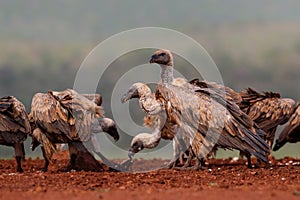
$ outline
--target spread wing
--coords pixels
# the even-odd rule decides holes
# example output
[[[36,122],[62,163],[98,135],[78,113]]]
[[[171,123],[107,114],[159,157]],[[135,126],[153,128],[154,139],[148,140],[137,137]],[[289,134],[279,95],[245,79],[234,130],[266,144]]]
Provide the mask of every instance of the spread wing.
[[[4,134],[1,136],[6,137],[10,137],[8,138],[3,138],[7,141],[13,142],[14,141],[22,142],[26,139],[26,135],[30,133],[31,129],[26,110],[23,104],[14,97],[12,96],[7,96],[0,99],[0,132],[6,132],[5,136],[4,135]]]
[[[156,97],[163,99],[168,117],[171,121],[179,125],[179,127],[184,129],[184,132],[188,134],[191,139],[195,138],[201,138],[198,140],[202,141],[202,147],[208,144],[207,149],[209,149],[215,144],[220,147],[240,150],[246,153],[255,155],[262,160],[267,161],[265,156],[269,151],[269,149],[265,142],[258,135],[259,129],[248,123],[248,128],[243,124],[245,120],[239,119],[234,115],[223,105],[215,100],[214,98],[210,97],[208,93],[199,91],[196,94],[184,88],[170,85],[166,88],[159,85],[158,90],[160,94]],[[231,112],[237,112],[234,107]],[[221,97],[218,97],[219,101],[221,101]]]
[[[274,148],[275,151],[279,149],[287,142],[295,143],[300,141],[300,101],[299,101],[295,110],[295,111],[290,118],[282,132],[280,134],[278,140],[277,140],[275,145]]]

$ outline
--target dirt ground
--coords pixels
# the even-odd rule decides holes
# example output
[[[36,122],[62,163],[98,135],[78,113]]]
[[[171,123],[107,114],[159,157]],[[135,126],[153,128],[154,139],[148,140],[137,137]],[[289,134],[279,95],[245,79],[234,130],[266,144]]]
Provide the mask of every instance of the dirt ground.
[[[195,171],[187,170],[175,170],[163,169],[144,173],[114,172],[107,170],[104,172],[84,172],[80,171],[64,172],[62,171],[68,162],[68,155],[62,153],[55,156],[53,162],[49,167],[49,171],[43,174],[40,170],[43,166],[43,160],[27,158],[23,165],[24,173],[15,173],[15,160],[0,160],[0,199],[28,199],[32,200],[41,199],[45,200],[86,199],[92,200],[97,199],[198,199],[220,199],[224,200],[231,199],[270,199],[274,200],[279,199],[300,199],[300,159],[286,158],[278,160],[271,159],[271,166],[254,169],[248,169],[245,164],[245,160],[221,159],[210,159],[208,169]],[[152,160],[140,160],[136,162],[136,166],[141,166],[156,163],[164,163],[165,161],[158,159]]]

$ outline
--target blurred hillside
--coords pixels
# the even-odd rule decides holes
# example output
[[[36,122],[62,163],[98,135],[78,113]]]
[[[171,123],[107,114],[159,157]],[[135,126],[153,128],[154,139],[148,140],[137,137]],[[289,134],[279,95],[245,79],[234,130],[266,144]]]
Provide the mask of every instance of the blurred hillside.
[[[60,90],[73,87],[74,79],[81,63],[90,51],[99,43],[112,35],[132,28],[148,26],[156,26],[174,29],[190,36],[203,45],[216,63],[221,73],[225,84],[237,90],[241,90],[250,86],[262,91],[270,90],[279,92],[285,97],[289,97],[299,100],[300,96],[300,4],[299,0],[277,0],[249,1],[229,0],[225,1],[215,0],[194,1],[189,3],[180,0],[166,1],[104,1],[55,0],[49,1],[28,0],[22,2],[15,0],[1,0],[0,8],[0,95],[14,95],[23,101],[29,112],[31,99],[34,93],[51,89]],[[111,117],[110,102],[111,91],[109,90],[115,83],[116,78],[123,72],[121,68],[125,65],[129,67],[132,63],[141,64],[147,62],[151,51],[140,52],[139,57],[132,56],[128,59],[120,59],[113,64],[111,69],[101,80],[99,91],[104,97],[104,105],[107,115]],[[120,143],[122,147],[127,148],[129,139],[125,137]],[[137,121],[144,115],[136,111]],[[194,78],[192,72],[187,72],[187,78]],[[11,150],[6,149],[0,155],[4,155]],[[296,155],[293,150],[288,149],[289,153]],[[184,63],[178,60],[178,66]]]

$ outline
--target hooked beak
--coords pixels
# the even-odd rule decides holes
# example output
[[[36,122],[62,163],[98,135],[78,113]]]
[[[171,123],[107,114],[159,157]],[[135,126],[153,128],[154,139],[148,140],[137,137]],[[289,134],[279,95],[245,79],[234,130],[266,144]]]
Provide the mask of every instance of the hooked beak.
[[[280,149],[283,145],[284,144],[280,144],[277,139],[276,142],[273,148],[273,151],[276,151]]]
[[[149,62],[151,63],[155,63],[156,60],[158,56],[154,54],[154,56],[153,54]]]
[[[32,142],[31,143],[30,148],[32,151],[36,150],[34,149],[40,145],[40,143],[35,139],[34,138]]]
[[[129,98],[128,94],[129,93],[125,94],[121,97],[121,103],[124,103],[129,100]]]
[[[127,93],[122,96],[121,101],[123,103],[124,103],[130,99],[135,98],[139,98],[139,95],[137,91],[133,89],[130,89]]]
[[[130,148],[128,152],[128,156],[130,160],[132,160],[135,154],[132,148]]]
[[[113,127],[109,127],[108,131],[106,132],[111,136],[112,136],[116,143],[119,139],[119,135],[116,127],[115,126]]]

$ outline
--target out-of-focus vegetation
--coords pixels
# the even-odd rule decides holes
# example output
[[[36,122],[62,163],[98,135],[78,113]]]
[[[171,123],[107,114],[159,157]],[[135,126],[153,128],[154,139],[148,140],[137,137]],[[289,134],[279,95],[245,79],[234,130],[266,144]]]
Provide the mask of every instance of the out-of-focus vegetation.
[[[44,2],[35,0],[20,1],[14,0],[5,0],[0,2],[0,96],[13,95],[22,100],[29,112],[31,99],[34,93],[49,90],[61,90],[73,87],[75,76],[80,64],[94,46],[113,34],[132,28],[147,26],[158,26],[175,29],[192,37],[204,46],[216,63],[221,73],[225,84],[236,90],[241,90],[250,86],[262,91],[278,91],[285,97],[290,97],[296,100],[300,100],[300,2],[296,0],[281,1],[281,0],[248,1],[226,0],[228,1],[208,0],[190,3],[178,0],[164,2],[155,0],[150,2],[138,1],[78,1],[56,0]],[[101,85],[98,90],[104,97],[104,105],[107,115],[112,118],[108,99],[112,92],[104,85],[113,85],[116,74],[120,74],[124,69],[121,61],[114,63],[114,68],[101,79]],[[146,51],[144,57],[131,58],[130,62],[141,64],[147,62],[149,56]],[[283,156],[286,151],[290,155],[297,155],[296,150],[300,145],[294,145],[276,156]],[[124,137],[120,145],[127,149],[130,138]],[[1,148],[0,156],[5,156],[10,149]],[[193,73],[187,76],[194,79]]]

